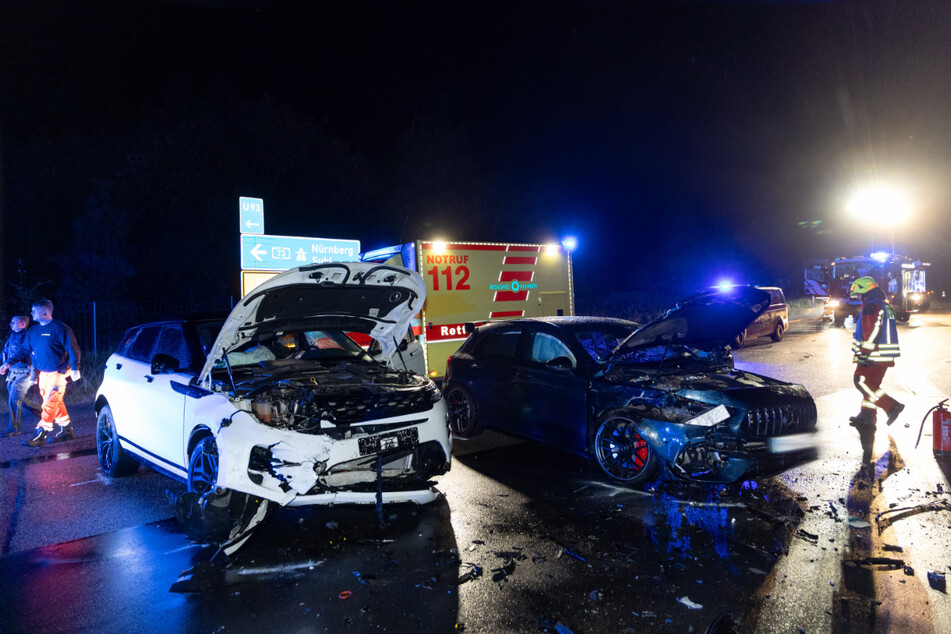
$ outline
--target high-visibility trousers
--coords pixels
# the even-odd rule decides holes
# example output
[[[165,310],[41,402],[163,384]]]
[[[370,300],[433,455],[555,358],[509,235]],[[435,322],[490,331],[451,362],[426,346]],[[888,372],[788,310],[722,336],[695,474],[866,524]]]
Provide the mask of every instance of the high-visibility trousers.
[[[70,418],[64,402],[64,396],[67,383],[66,379],[67,375],[59,372],[44,372],[40,371],[38,379],[39,389],[43,400],[41,410],[41,419],[38,425],[51,433],[54,428],[54,423],[63,426],[70,425]]]
[[[898,403],[881,389],[881,384],[888,368],[891,364],[872,363],[865,365],[857,365],[854,375],[854,384],[864,398],[861,406],[863,410],[869,410],[873,417],[876,410],[880,408],[887,413]]]

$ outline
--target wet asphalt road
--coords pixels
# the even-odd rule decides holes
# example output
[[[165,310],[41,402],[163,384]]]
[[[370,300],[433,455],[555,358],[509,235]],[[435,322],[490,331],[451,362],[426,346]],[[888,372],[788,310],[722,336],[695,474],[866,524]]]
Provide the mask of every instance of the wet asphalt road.
[[[456,443],[453,470],[438,481],[445,498],[426,508],[388,507],[383,529],[372,512],[360,509],[280,510],[229,563],[208,563],[211,550],[190,544],[181,534],[164,499],[164,490],[182,487],[145,467],[131,477],[111,481],[100,474],[92,449],[94,424],[89,406],[71,408],[80,437],[71,442],[37,451],[18,446],[17,439],[0,439],[0,598],[0,632],[300,631],[565,632],[703,631],[729,613],[736,631],[782,632],[951,631],[949,597],[929,585],[928,572],[951,572],[949,469],[931,457],[930,420],[918,450],[913,447],[924,412],[951,392],[949,313],[918,315],[900,329],[903,357],[885,380],[885,389],[909,407],[892,429],[881,425],[873,444],[873,469],[860,470],[862,447],[847,419],[858,407],[848,354],[850,333],[807,319],[794,322],[783,343],[754,340],[736,354],[738,366],[806,385],[816,398],[820,417],[820,460],[745,488],[673,487],[647,494],[608,485],[591,464],[546,447],[492,433]]]

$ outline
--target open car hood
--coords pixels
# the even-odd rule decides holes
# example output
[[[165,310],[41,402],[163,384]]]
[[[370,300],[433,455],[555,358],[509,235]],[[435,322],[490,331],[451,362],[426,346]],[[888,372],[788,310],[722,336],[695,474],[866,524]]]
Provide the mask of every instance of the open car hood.
[[[259,335],[284,331],[302,331],[329,328],[365,332],[378,341],[387,357],[391,357],[407,331],[412,317],[421,310],[425,296],[425,285],[419,274],[405,268],[375,263],[348,262],[309,265],[283,272],[257,287],[237,304],[229,315],[210,350],[198,379],[201,384],[208,383],[211,370],[230,350]]]
[[[679,344],[705,350],[721,348],[729,344],[760,315],[767,310],[770,304],[770,293],[751,286],[736,286],[726,290],[714,289],[703,292],[679,303],[659,318],[643,326],[634,332],[615,349],[608,362],[639,347],[673,344]]]

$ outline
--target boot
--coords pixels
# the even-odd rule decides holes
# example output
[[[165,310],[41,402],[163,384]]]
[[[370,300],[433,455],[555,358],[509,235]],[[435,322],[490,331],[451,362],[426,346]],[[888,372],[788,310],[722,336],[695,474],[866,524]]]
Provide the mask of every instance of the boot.
[[[891,426],[905,408],[905,406],[900,403],[896,403],[891,410],[887,415],[886,425]]]
[[[47,440],[48,433],[43,427],[37,427],[35,431],[35,435],[32,439],[21,441],[21,445],[37,448],[43,447]]]
[[[870,426],[874,427],[876,423],[876,414],[874,410],[863,408],[858,416],[850,417],[850,425],[854,427],[863,427]]]
[[[66,441],[74,439],[74,432],[70,423],[68,425],[60,427],[59,431],[58,431],[50,438],[50,442],[54,443],[59,442]]]

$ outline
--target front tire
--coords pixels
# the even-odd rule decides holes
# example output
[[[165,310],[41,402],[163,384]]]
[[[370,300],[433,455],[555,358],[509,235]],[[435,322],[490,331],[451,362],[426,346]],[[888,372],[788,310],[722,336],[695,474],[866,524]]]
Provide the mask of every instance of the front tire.
[[[784,334],[784,327],[782,321],[778,321],[775,328],[773,332],[770,336],[773,342],[777,342],[782,341]]]
[[[449,387],[445,395],[447,407],[447,416],[451,431],[456,435],[463,438],[468,438],[480,432],[480,428],[478,412],[474,398],[469,390],[461,385],[455,384]]]
[[[135,472],[138,468],[138,462],[126,453],[121,446],[115,424],[113,415],[110,408],[107,404],[100,411],[97,418],[96,436],[97,454],[102,471],[109,477],[121,477]]]
[[[743,346],[746,340],[747,336],[747,330],[745,329],[739,333],[734,340],[730,346],[734,349],[738,349]]]
[[[594,442],[594,456],[601,469],[610,479],[628,484],[639,484],[649,479],[656,470],[656,458],[654,450],[640,433],[635,422],[624,417],[612,417],[601,423],[597,431]]]
[[[217,447],[214,437],[208,436],[199,441],[193,450],[190,457],[187,480],[187,490],[200,496],[214,489],[217,483],[218,467],[218,454]]]

